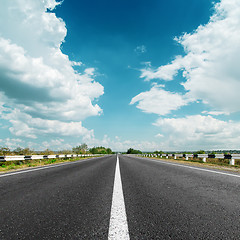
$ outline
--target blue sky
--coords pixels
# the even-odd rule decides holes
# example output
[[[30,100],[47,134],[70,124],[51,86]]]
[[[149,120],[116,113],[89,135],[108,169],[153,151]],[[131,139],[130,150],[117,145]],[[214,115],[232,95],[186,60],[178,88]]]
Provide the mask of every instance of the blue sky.
[[[82,0],[78,1],[66,0],[60,3],[53,0],[37,1],[25,0],[0,3],[0,19],[1,23],[0,34],[0,145],[12,148],[21,147],[29,147],[37,150],[46,148],[57,149],[71,148],[84,142],[91,146],[103,145],[122,152],[130,147],[147,151],[156,150],[175,151],[207,149],[239,149],[240,131],[240,114],[238,90],[240,86],[239,56],[240,50],[240,3],[236,0],[225,0],[213,2],[209,0],[172,0],[168,1],[150,0],[95,1]]]
[[[151,123],[156,117],[144,114],[129,104],[132,98],[139,93],[150,88],[148,83],[139,78],[140,74],[140,69],[144,67],[143,63],[151,61],[156,66],[168,63],[173,57],[176,54],[182,53],[182,49],[174,42],[173,38],[185,31],[191,31],[201,23],[207,23],[212,6],[210,1],[204,1],[200,5],[199,1],[184,1],[181,3],[177,0],[168,2],[164,1],[141,1],[137,0],[133,1],[96,1],[79,1],[77,4],[72,1],[64,1],[61,7],[56,9],[57,16],[62,17],[67,24],[68,34],[63,45],[63,51],[75,60],[84,62],[86,66],[96,68],[99,76],[94,78],[103,85],[105,94],[99,98],[99,105],[103,108],[104,112],[100,117],[88,119],[84,125],[95,130],[96,126],[100,126],[94,134],[100,138],[105,134],[111,137],[117,136],[128,139],[151,138],[155,130]],[[174,91],[178,86],[169,84],[168,88]]]

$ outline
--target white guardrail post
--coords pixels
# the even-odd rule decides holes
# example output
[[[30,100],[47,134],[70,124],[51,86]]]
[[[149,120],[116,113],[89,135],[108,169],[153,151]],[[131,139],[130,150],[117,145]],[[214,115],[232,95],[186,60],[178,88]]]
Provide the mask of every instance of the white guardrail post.
[[[189,160],[189,157],[193,157],[193,154],[185,154],[185,160]]]
[[[228,164],[232,165],[235,165],[235,159],[231,158],[233,159],[230,159],[230,163]]]
[[[197,154],[193,156],[197,158],[202,158],[202,161],[205,162],[207,161],[208,155],[209,154]]]
[[[232,154],[231,156],[230,165],[235,165],[235,161],[236,159],[240,159],[240,154]]]

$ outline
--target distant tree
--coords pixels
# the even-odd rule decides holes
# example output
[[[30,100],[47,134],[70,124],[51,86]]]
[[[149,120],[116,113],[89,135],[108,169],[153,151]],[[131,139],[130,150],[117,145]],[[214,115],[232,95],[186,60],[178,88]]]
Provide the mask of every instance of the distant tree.
[[[16,148],[13,152],[14,154],[19,155],[30,155],[34,154],[34,151],[29,148],[23,148],[20,147]]]
[[[7,147],[0,147],[0,155],[4,156],[7,155],[11,155],[11,150]]]
[[[129,148],[126,153],[129,154],[133,154],[131,153],[135,150],[133,148]]]
[[[102,154],[107,154],[107,151],[104,149],[101,150],[97,153]]]
[[[205,154],[205,151],[204,150],[200,150],[195,153],[197,154]]]
[[[142,154],[142,152],[140,150],[136,150],[132,148],[129,148],[126,153],[129,154]]]
[[[106,149],[107,154],[112,154],[112,150],[109,148]]]
[[[20,147],[18,147],[12,152],[16,155],[23,155],[21,154],[23,149]]]
[[[101,146],[99,147],[94,147],[89,149],[89,152],[93,154],[112,154],[112,150],[110,148],[106,148]]]
[[[97,154],[98,152],[96,148],[97,147],[92,147],[94,148],[90,148],[89,151],[89,152],[93,154]]]
[[[154,151],[154,154],[163,154],[165,152],[161,151]]]
[[[87,152],[88,148],[87,144],[84,143],[80,145],[73,148],[72,149],[73,152],[77,154],[83,154]]]

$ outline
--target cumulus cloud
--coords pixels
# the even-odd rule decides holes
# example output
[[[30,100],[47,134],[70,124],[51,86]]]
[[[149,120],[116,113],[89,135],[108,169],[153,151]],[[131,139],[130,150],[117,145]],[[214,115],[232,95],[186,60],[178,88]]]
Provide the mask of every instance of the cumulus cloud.
[[[137,103],[137,108],[138,108],[147,113],[154,113],[160,115],[165,115],[170,113],[171,111],[176,110],[185,105],[187,105],[190,100],[185,98],[183,95],[177,93],[173,93],[166,91],[160,87],[162,87],[163,86],[154,85],[150,90],[150,91],[143,92],[136,96],[131,100],[130,104],[134,104]]]
[[[181,56],[177,56],[176,59],[169,64],[167,65],[161,66],[156,70],[154,72],[151,68],[151,65],[148,66],[148,68],[144,69],[141,70],[141,73],[140,78],[143,78],[148,81],[154,79],[162,79],[168,81],[173,80],[173,77],[177,74],[179,69],[181,68],[182,64],[181,65],[182,58]]]
[[[224,121],[216,119],[211,116],[194,115],[181,118],[160,118],[153,124],[161,128],[161,132],[164,136],[164,142],[162,145],[164,149],[175,150],[197,150],[201,148],[208,149],[230,149],[239,148],[240,134],[240,123],[231,121]]]
[[[0,95],[1,103],[0,111],[5,111],[4,115],[14,126],[9,130],[14,134],[18,136],[25,133],[26,136],[33,138],[42,132],[49,131],[53,128],[61,135],[66,135],[64,131],[66,131],[68,135],[74,133],[77,128],[81,133],[85,131],[80,121],[90,116],[95,116],[101,114],[102,110],[98,105],[92,102],[97,99],[103,94],[103,86],[94,80],[94,68],[86,68],[83,73],[74,70],[73,66],[79,66],[83,63],[71,61],[67,55],[63,54],[60,48],[67,34],[67,30],[63,20],[56,17],[55,13],[48,11],[52,10],[61,3],[54,0],[37,1],[31,0],[13,0],[0,2],[0,22],[2,22],[0,29]],[[31,120],[23,122],[19,118],[20,114],[14,114],[18,111],[24,114],[25,118]],[[41,127],[46,130],[38,131]],[[11,114],[7,118],[6,114]]]
[[[57,120],[50,120],[38,118],[34,118],[28,114],[24,113],[17,109],[13,109],[10,113],[3,113],[2,118],[9,121],[13,125],[9,129],[11,133],[17,136],[22,137],[26,137],[30,138],[35,139],[40,135],[44,136],[51,135],[55,135],[84,137],[84,139],[90,139],[94,136],[93,130],[89,130],[83,127],[81,121],[77,122],[65,122]]]
[[[186,33],[175,39],[184,48],[186,55],[177,57],[169,64],[160,67],[155,70],[151,68],[142,69],[141,77],[147,80],[156,79],[156,78],[167,81],[172,80],[179,70],[183,70],[183,75],[187,80],[182,84],[192,97],[196,99],[201,99],[204,103],[208,104],[218,111],[229,112],[236,112],[240,110],[240,100],[238,90],[240,87],[240,70],[239,66],[240,58],[240,1],[236,0],[222,0],[215,5],[215,12],[206,25],[201,25],[192,33]]]

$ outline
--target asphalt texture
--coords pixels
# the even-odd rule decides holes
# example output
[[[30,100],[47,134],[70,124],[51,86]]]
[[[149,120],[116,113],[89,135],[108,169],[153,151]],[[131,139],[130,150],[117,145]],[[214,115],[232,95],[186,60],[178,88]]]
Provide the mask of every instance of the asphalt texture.
[[[224,239],[240,239],[240,178],[186,168],[165,164],[160,161],[154,161],[138,158],[120,156],[120,169],[122,178],[123,190],[127,215],[130,239]]]
[[[240,178],[208,172],[166,164],[162,161],[153,161],[148,159],[119,155],[120,170],[130,239],[236,239],[240,239]],[[0,240],[33,239],[108,239],[108,234],[116,161],[116,155],[76,162],[62,166],[14,175],[0,177]]]
[[[110,210],[111,212],[112,191],[113,187],[116,162],[116,156],[106,157],[82,161],[64,166],[19,174],[0,178],[0,239],[3,240],[27,239],[31,240],[50,239],[107,239],[108,233]]]

